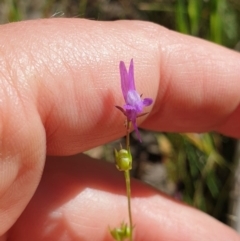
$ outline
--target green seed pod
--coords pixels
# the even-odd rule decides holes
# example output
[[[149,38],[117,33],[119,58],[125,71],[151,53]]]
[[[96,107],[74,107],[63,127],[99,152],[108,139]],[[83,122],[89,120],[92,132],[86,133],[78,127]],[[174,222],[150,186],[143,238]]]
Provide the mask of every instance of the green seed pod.
[[[127,149],[122,149],[119,151],[118,152],[115,148],[114,152],[115,150],[115,158],[116,168],[117,166],[118,170],[123,171],[131,170],[132,168],[132,157],[130,151],[126,150]]]

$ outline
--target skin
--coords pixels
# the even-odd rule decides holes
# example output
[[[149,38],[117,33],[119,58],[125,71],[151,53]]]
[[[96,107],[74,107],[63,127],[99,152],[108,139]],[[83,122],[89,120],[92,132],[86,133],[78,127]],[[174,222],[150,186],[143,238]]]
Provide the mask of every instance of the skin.
[[[116,170],[113,165],[76,154],[123,136],[125,131],[123,124],[124,118],[114,106],[123,104],[123,98],[120,88],[119,61],[123,60],[127,65],[134,57],[136,86],[139,92],[154,99],[154,104],[146,110],[151,113],[139,119],[139,125],[144,128],[158,131],[199,132],[214,130],[229,136],[240,137],[240,94],[240,54],[205,41],[176,33],[148,22],[130,21],[104,22],[74,19],[49,19],[8,24],[0,26],[0,92],[0,129],[1,133],[0,168],[0,240],[20,241],[37,240],[111,240],[107,228],[118,226],[127,217],[125,191],[122,174]],[[135,240],[167,240],[171,241],[230,240],[235,241],[240,240],[239,235],[229,228],[208,216],[192,208],[172,200],[146,185],[133,180],[133,217],[135,226]]]

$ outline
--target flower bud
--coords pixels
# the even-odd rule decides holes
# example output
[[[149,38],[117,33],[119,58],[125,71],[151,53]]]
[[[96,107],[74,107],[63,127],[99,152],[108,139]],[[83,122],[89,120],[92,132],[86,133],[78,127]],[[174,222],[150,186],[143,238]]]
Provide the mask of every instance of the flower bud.
[[[115,150],[115,158],[116,168],[117,166],[118,170],[123,171],[131,170],[132,168],[132,157],[130,151],[129,149],[129,151],[125,149],[121,149],[120,151],[117,151],[115,148],[114,152]]]
[[[130,227],[127,226],[129,225],[122,223],[120,228],[116,228],[112,230],[110,228],[110,232],[112,236],[115,239],[113,240],[121,241],[126,239],[130,237]]]

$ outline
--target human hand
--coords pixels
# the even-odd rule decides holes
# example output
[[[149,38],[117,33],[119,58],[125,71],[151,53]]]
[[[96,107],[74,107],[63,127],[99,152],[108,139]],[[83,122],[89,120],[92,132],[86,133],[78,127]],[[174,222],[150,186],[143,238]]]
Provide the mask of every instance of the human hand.
[[[239,69],[240,65],[240,55],[234,52],[199,39],[179,34],[150,23],[134,21],[102,22],[74,19],[52,19],[15,23],[0,26],[0,74],[1,92],[0,103],[1,123],[0,200],[0,240],[18,241],[39,240],[111,240],[107,227],[117,225],[127,217],[125,191],[122,176],[112,165],[89,158],[83,155],[67,157],[115,139],[124,135],[123,118],[114,106],[123,103],[120,85],[118,66],[120,60],[127,62],[134,57],[137,90],[145,96],[152,97],[155,101],[150,114],[139,119],[141,126],[148,129],[165,131],[196,132],[213,130],[235,137],[240,137],[240,97],[239,93],[240,85]],[[133,218],[136,228],[134,232],[136,240],[182,240],[186,241],[211,240],[240,240],[239,236],[231,229],[199,211],[174,201],[143,184],[133,180]],[[47,154],[58,157],[47,157],[45,170],[41,177]]]

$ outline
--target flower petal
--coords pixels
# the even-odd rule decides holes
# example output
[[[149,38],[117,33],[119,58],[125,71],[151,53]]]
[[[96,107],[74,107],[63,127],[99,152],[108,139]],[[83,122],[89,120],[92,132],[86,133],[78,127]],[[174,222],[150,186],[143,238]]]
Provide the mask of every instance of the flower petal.
[[[154,99],[148,98],[144,98],[142,101],[142,102],[144,106],[148,106],[152,104],[153,100]]]
[[[137,91],[133,90],[131,91],[129,91],[127,95],[127,101],[126,103],[132,106],[136,106],[138,102],[142,102],[142,101],[139,94],[138,95]]]
[[[124,97],[125,101],[126,103],[127,101],[127,95],[129,88],[129,82],[128,77],[129,79],[126,67],[123,61],[120,61],[119,68],[120,69],[121,83],[122,93]]]
[[[153,100],[150,98],[141,99],[142,95],[140,96],[138,92],[136,91],[134,77],[134,66],[133,59],[131,59],[128,71],[123,61],[120,61],[119,67],[120,71],[121,81],[121,87],[125,102],[125,104],[122,109],[122,107],[116,106],[127,118],[127,121],[130,121],[133,125],[139,140],[141,143],[141,138],[138,129],[136,121],[137,117],[140,117],[145,115],[148,113],[142,113],[145,106],[148,106],[152,104]]]
[[[133,59],[131,59],[130,65],[129,67],[128,78],[129,76],[128,81],[129,81],[128,90],[136,90],[135,86],[134,73],[134,68]]]
[[[136,110],[133,106],[127,104],[125,105],[124,106],[125,114],[127,118],[129,121],[136,120],[138,114]]]

